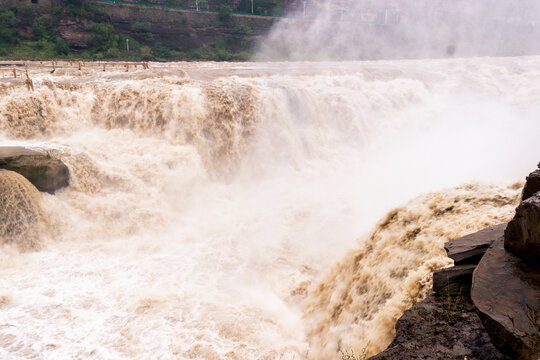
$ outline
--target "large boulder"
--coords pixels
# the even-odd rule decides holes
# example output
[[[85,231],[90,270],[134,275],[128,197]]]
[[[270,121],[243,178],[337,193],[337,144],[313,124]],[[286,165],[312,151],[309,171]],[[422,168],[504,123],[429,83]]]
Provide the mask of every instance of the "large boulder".
[[[472,301],[477,309],[479,316],[493,343],[499,350],[515,359],[540,360],[540,273],[526,264],[518,257],[504,249],[504,238],[502,237],[495,241],[483,257],[474,273],[471,294]]]
[[[526,183],[523,190],[522,195],[522,200],[525,200],[529,198],[535,193],[539,191],[540,191],[540,169],[538,169],[529,174],[529,175],[526,179]],[[537,165],[540,167],[540,164]]]
[[[508,224],[505,234],[505,240],[504,245],[505,249],[519,257],[530,266],[540,272],[540,192],[525,200],[517,207],[515,216]]]
[[[0,147],[0,169],[4,169],[16,172],[20,174],[30,181],[39,191],[53,193],[58,190],[69,185],[69,171],[66,165],[61,161],[52,157],[48,153],[37,151],[27,149],[23,147]]]
[[[494,241],[503,235],[507,225],[507,223],[502,224],[487,228],[472,234],[447,242],[444,246],[449,258],[454,260],[454,265],[473,264],[478,264],[484,254]]]

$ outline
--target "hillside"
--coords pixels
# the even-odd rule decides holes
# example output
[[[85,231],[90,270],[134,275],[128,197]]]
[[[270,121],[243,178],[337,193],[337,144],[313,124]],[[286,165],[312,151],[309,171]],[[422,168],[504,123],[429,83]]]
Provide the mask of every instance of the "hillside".
[[[267,32],[274,22],[274,18],[269,16],[257,16],[234,14],[229,6],[221,6],[219,10],[197,12],[186,8],[132,5],[112,2],[65,0],[55,0],[37,3],[5,0],[0,0],[0,59],[32,59],[36,60],[55,58],[100,60],[104,59],[149,60],[247,60],[256,47],[259,39]]]

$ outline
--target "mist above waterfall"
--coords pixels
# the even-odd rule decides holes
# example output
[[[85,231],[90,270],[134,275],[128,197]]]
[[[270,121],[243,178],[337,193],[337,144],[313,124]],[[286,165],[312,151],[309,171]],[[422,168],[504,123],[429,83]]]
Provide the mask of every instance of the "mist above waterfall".
[[[295,60],[332,59],[336,60],[359,59],[423,58],[436,58],[482,56],[508,56],[540,54],[540,4],[534,0],[507,1],[501,0],[456,1],[448,0],[349,0],[307,0],[297,7],[290,15],[305,20],[283,19],[278,22],[263,41],[256,59],[276,60],[280,59]]]

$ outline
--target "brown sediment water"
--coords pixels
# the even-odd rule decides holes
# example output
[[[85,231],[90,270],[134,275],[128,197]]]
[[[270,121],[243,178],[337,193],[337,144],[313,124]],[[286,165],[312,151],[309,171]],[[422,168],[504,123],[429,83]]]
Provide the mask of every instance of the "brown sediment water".
[[[23,250],[36,250],[40,248],[44,239],[50,236],[47,216],[42,206],[42,196],[38,190],[26,179],[14,171],[0,170],[0,220],[0,244],[12,244]]]
[[[35,90],[30,92],[23,83],[0,79],[0,141],[1,145],[46,149],[69,166],[71,186],[53,196],[27,191],[25,197],[42,201],[20,202],[10,214],[24,214],[31,220],[43,212],[52,230],[47,241],[39,236],[30,243],[41,244],[38,251],[21,251],[7,243],[0,246],[0,358],[179,359],[338,359],[340,349],[377,352],[391,342],[395,321],[413,300],[423,297],[431,285],[431,270],[451,264],[442,248],[447,240],[511,218],[523,178],[538,162],[540,58],[534,57],[515,58],[313,63],[150,63],[150,68],[133,70],[58,65],[53,75],[45,64],[28,66]],[[11,231],[25,230],[18,215]],[[11,182],[8,189],[22,187]]]

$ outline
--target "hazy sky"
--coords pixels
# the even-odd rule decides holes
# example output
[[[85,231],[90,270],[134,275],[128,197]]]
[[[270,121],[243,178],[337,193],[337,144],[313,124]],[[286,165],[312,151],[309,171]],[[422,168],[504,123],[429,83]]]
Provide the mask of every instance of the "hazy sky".
[[[540,54],[539,28],[540,2],[529,0],[506,1],[500,0],[480,0],[472,2],[468,0],[387,0],[380,1],[364,0],[359,1],[337,0],[307,1],[306,19],[284,19],[276,24],[261,47],[258,58],[283,59],[359,59],[476,56],[503,56]]]

